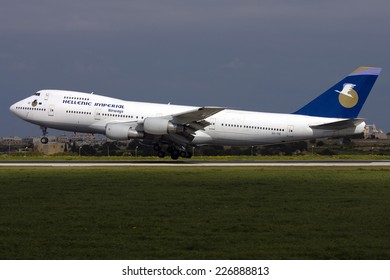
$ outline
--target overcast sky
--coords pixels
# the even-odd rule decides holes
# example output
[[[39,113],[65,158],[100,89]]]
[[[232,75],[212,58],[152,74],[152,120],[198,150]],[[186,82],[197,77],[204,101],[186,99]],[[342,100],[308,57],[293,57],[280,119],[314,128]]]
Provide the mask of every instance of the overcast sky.
[[[367,119],[367,123],[374,123],[386,132],[390,131],[389,105],[390,59],[390,2],[386,0],[330,0],[324,1],[294,0],[187,0],[70,0],[64,1],[42,0],[0,0],[0,43],[1,136],[20,136],[41,135],[38,127],[18,119],[9,112],[9,105],[32,94],[37,90],[50,88],[92,92],[128,100],[194,105],[215,105],[248,110],[289,113],[298,109],[360,66],[374,66],[384,68],[359,116]]]

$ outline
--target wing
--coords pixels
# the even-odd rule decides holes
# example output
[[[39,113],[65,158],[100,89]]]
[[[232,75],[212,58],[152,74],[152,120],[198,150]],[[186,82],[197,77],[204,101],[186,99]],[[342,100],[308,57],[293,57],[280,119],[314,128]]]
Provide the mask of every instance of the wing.
[[[177,142],[182,136],[188,141],[192,141],[194,138],[195,132],[199,130],[205,130],[203,129],[211,124],[207,121],[205,119],[225,109],[224,107],[201,107],[196,109],[189,111],[172,115],[172,122],[176,124],[183,125],[184,127],[184,131],[176,134],[179,136],[171,135],[170,134],[170,138]]]
[[[207,118],[225,109],[222,107],[199,107],[188,111],[157,117],[147,117],[139,124],[142,124],[145,137],[156,139],[161,139],[166,142],[172,142],[183,145],[187,145],[194,139],[196,131],[201,130],[210,125],[210,122],[206,121]]]
[[[226,108],[220,107],[202,107],[186,112],[185,112],[172,115],[173,119],[174,122],[178,124],[183,124],[181,125],[192,123],[190,122],[195,122],[206,119],[207,118],[225,109]]]
[[[164,119],[169,119],[173,125],[182,127],[182,129],[174,133],[169,133],[162,136],[166,140],[183,145],[190,143],[195,137],[196,131],[206,129],[204,128],[210,125],[210,123],[204,119],[206,119],[211,116],[226,109],[222,107],[201,107],[188,111],[171,115],[160,117]]]

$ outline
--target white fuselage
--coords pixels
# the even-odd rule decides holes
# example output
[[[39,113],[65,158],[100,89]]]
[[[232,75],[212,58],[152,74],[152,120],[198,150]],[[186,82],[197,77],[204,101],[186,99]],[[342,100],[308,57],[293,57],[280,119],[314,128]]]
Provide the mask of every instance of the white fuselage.
[[[19,117],[27,121],[40,126],[69,131],[101,134],[105,134],[107,123],[134,122],[142,123],[145,118],[152,117],[158,117],[177,114],[198,108],[198,107],[126,101],[99,95],[71,91],[49,90],[42,90],[36,94],[13,104],[10,109]],[[210,124],[203,130],[196,131],[195,136],[189,144],[194,145],[206,145],[210,144],[242,146],[259,145],[297,141],[306,139],[349,135],[362,133],[365,125],[364,121],[355,127],[340,130],[318,129],[312,129],[311,126],[324,124],[339,121],[344,119],[304,116],[306,115],[268,113],[225,109],[206,119]]]

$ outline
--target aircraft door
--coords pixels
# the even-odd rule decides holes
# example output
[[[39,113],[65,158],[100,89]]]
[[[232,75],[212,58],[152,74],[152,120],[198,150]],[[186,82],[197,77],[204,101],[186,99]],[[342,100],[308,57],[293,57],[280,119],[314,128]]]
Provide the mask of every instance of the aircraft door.
[[[101,120],[101,109],[99,108],[98,107],[95,111],[94,116],[95,120]]]
[[[293,137],[294,130],[294,126],[292,125],[288,125],[287,128],[287,137]]]
[[[209,128],[209,130],[215,130],[215,125],[216,119],[215,118],[211,118],[210,121],[210,125],[208,126]]]
[[[55,105],[49,105],[48,117],[49,116],[54,116]]]

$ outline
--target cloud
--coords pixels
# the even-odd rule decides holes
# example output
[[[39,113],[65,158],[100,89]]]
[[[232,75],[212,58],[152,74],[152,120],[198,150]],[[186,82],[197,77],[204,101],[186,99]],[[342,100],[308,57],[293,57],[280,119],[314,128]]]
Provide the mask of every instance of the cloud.
[[[2,36],[0,55],[1,92],[13,93],[6,96],[5,106],[32,91],[47,87],[100,92],[123,99],[192,104],[209,104],[238,107],[253,110],[292,111],[328,87],[330,83],[361,65],[369,65],[390,68],[388,27],[390,23],[387,0],[345,0],[341,1],[277,0],[131,0],[69,0],[65,1],[49,0],[3,0],[0,12],[0,32]],[[367,112],[378,115],[386,110],[376,109],[376,105],[387,107],[384,76],[388,73],[384,70],[374,89],[376,93],[368,99]],[[294,96],[287,102],[280,102],[281,97],[294,91]],[[370,109],[370,101],[375,110]]]
[[[200,0],[196,1],[182,0],[115,0],[111,1],[101,0],[72,0],[64,1],[42,0],[8,0],[2,7],[0,11],[0,31],[7,32],[110,32],[127,31],[140,31],[149,32],[153,30],[159,31],[198,30],[202,31],[213,30],[223,30],[232,32],[250,30],[258,30],[263,31],[279,29],[292,30],[298,26],[311,30],[315,27],[322,26],[337,26],[352,25],[371,26],[387,18],[387,12],[379,7],[385,4],[384,0],[375,0],[368,2],[360,0],[355,1],[347,0],[347,4],[336,1],[296,1],[292,2],[287,0],[264,1],[246,0],[241,1],[229,0]]]
[[[222,68],[233,69],[238,69],[242,68],[246,65],[242,60],[238,58],[234,58],[233,60],[227,63],[221,65]]]

